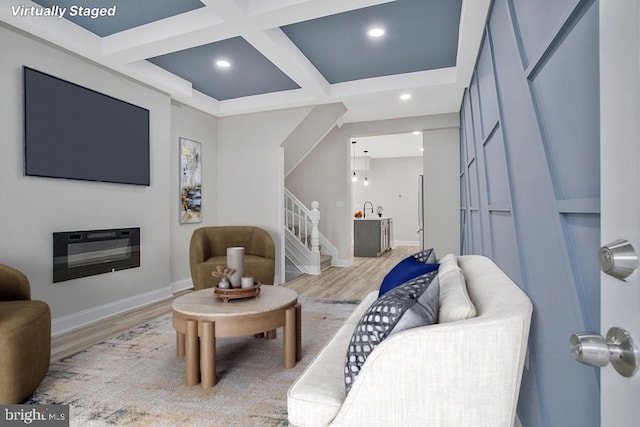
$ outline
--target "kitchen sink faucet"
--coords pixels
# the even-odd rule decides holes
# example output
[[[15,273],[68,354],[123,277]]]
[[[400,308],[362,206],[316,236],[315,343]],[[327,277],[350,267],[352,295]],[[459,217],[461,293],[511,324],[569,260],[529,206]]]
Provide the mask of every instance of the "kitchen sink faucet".
[[[373,215],[374,211],[374,210],[372,202],[368,201],[366,201],[363,205],[363,218],[366,218],[366,206],[368,203],[371,207],[371,212]]]

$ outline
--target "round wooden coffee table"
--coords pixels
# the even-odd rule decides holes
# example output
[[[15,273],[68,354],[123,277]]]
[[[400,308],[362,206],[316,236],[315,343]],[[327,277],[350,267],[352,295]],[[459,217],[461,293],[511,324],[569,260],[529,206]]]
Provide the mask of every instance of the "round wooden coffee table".
[[[246,335],[266,336],[275,339],[275,330],[283,326],[283,362],[285,368],[293,368],[301,358],[301,306],[297,303],[297,293],[285,287],[262,284],[260,294],[256,297],[232,300],[224,302],[215,296],[212,288],[196,291],[176,298],[172,303],[173,317],[173,326],[176,331],[176,344],[178,357],[185,357],[185,381],[188,386],[197,385],[200,380],[203,388],[215,386],[215,337],[226,337]]]

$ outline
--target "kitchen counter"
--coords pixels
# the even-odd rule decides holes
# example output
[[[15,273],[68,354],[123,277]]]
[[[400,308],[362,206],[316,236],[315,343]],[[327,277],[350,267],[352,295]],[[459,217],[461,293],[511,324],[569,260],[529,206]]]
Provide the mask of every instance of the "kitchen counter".
[[[392,233],[392,226],[393,222],[392,218],[372,216],[371,218],[358,218],[354,219],[354,256],[359,257],[378,257],[391,249]]]
[[[378,220],[376,221],[383,220],[389,220],[392,218],[386,217],[379,217],[376,215],[375,217],[373,216],[365,218],[356,218],[353,220],[360,220],[358,221],[368,220],[366,221],[373,220]]]

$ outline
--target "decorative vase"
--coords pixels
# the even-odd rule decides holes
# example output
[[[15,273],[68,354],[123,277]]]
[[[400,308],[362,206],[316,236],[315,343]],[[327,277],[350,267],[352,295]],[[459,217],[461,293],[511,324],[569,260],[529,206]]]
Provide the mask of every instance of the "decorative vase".
[[[241,280],[241,286],[243,289],[252,288],[254,285],[254,278],[252,277],[242,277]]]
[[[218,286],[218,288],[223,289],[228,289],[232,286],[231,285],[229,281],[225,276],[219,283]]]
[[[227,267],[228,267],[234,270],[234,272],[229,278],[232,288],[241,288],[241,279],[244,274],[244,263],[245,247],[228,247],[227,250]]]

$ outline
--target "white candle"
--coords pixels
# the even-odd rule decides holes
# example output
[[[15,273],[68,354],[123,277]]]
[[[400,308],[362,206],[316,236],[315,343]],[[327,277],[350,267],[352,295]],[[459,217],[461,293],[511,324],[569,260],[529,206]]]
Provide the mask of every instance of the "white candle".
[[[244,274],[244,259],[245,251],[244,247],[228,247],[227,250],[227,266],[233,269],[234,273],[229,277],[229,279],[233,288],[240,288],[241,284],[240,280]]]
[[[250,288],[254,286],[254,278],[252,277],[242,277],[241,280],[241,287],[244,288]]]

